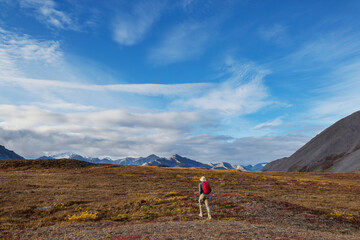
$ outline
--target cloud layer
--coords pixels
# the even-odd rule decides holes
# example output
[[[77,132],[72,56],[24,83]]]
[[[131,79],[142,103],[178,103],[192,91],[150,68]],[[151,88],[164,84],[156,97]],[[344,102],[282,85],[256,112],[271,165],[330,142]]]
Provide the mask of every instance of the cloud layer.
[[[39,157],[44,154],[54,154],[66,151],[73,151],[84,155],[116,158],[126,156],[145,156],[154,152],[162,156],[168,156],[175,153],[182,154],[204,162],[217,161],[226,161],[234,163],[251,163],[261,161],[269,161],[281,157],[289,155],[304,143],[308,138],[300,135],[285,136],[234,138],[223,136],[212,136],[204,134],[192,136],[193,123],[209,121],[212,119],[205,119],[195,113],[187,112],[180,113],[172,112],[153,114],[140,114],[125,112],[121,110],[112,110],[81,114],[60,114],[29,106],[22,106],[0,105],[0,114],[1,118],[0,127],[0,142],[6,142],[8,147],[29,158]]]

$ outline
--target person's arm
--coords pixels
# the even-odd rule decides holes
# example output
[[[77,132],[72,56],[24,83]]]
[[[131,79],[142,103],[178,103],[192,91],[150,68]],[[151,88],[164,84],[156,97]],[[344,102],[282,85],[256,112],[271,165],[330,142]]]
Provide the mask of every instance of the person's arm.
[[[199,194],[200,196],[203,192],[202,187],[202,183],[200,183],[199,186]]]

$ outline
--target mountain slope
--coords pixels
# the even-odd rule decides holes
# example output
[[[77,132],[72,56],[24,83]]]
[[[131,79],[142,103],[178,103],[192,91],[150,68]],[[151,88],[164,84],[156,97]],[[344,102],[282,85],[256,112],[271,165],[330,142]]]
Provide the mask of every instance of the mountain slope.
[[[4,146],[0,145],[0,159],[23,159],[23,157],[17,154],[13,151],[6,149]]]
[[[360,110],[340,120],[315,137],[292,155],[290,157],[277,160],[268,164],[261,170],[266,171],[308,172],[360,172]]]

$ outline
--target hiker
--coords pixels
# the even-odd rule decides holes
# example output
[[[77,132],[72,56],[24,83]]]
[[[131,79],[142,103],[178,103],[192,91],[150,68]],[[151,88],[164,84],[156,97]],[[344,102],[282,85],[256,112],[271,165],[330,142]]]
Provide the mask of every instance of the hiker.
[[[205,203],[205,205],[207,210],[208,218],[211,219],[212,219],[210,206],[209,203],[211,196],[210,197],[211,189],[210,184],[207,182],[205,177],[203,175],[200,180],[201,182],[199,185],[199,204],[200,212],[199,216],[202,217],[203,217],[202,203],[206,202]]]

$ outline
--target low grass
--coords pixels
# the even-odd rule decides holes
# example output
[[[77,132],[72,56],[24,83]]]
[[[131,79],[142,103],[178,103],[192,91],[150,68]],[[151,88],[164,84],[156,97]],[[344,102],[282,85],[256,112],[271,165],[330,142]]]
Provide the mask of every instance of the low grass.
[[[0,231],[10,231],[16,229],[31,228],[75,222],[94,221],[142,222],[157,221],[183,221],[197,219],[198,209],[198,184],[201,176],[206,176],[212,187],[212,198],[215,210],[215,219],[244,220],[256,222],[267,221],[283,221],[284,216],[302,216],[300,220],[312,224],[322,219],[319,225],[326,224],[330,221],[352,225],[348,230],[359,228],[360,210],[360,202],[358,198],[360,191],[360,174],[352,173],[341,174],[329,173],[291,173],[247,172],[219,170],[151,167],[91,164],[73,160],[17,160],[13,162],[0,161]]]

